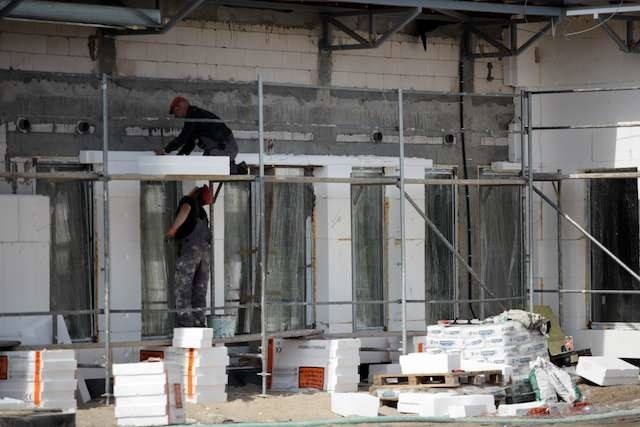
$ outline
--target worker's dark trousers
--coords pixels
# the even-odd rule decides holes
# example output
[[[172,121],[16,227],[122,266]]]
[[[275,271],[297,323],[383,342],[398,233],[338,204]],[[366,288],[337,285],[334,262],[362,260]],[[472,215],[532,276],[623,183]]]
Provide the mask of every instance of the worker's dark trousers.
[[[233,162],[238,153],[238,146],[236,141],[233,135],[228,135],[224,141],[217,142],[207,138],[201,138],[201,141],[204,146],[204,156],[228,156],[231,162]]]
[[[206,221],[199,220],[192,233],[180,241],[179,248],[179,255],[176,263],[175,274],[175,290],[174,288],[176,314],[175,321],[175,327],[206,327],[206,298],[210,272],[210,232]],[[198,308],[203,309],[198,311],[190,311]]]

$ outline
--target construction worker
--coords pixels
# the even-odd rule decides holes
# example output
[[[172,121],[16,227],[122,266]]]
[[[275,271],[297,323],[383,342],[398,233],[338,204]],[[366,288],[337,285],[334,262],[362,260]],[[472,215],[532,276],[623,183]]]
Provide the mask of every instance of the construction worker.
[[[204,156],[228,156],[230,160],[230,174],[247,174],[247,168],[245,163],[235,164],[235,158],[238,153],[238,146],[231,130],[222,122],[210,122],[186,121],[180,134],[164,147],[153,151],[158,155],[164,155],[179,149],[177,155],[189,155],[197,145],[204,150]],[[186,98],[177,95],[170,104],[169,114],[173,114],[176,118],[191,119],[208,119],[221,120],[218,116],[201,108],[190,105]]]
[[[208,185],[200,187],[196,187],[187,195],[180,200],[175,220],[166,233],[166,239],[175,239],[178,245],[178,256],[175,268],[175,277],[174,290],[176,314],[175,327],[206,327],[206,318],[205,314],[207,287],[209,276],[211,237],[208,219],[203,207],[212,203],[212,195]],[[202,311],[180,311],[184,310],[202,308]]]

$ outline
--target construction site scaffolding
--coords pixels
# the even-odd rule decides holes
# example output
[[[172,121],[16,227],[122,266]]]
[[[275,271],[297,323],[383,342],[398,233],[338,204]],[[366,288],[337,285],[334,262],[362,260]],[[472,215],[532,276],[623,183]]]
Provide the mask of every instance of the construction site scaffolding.
[[[103,74],[101,81],[102,101],[103,172],[62,172],[40,173],[2,172],[0,178],[15,179],[74,180],[102,181],[104,185],[103,197],[104,221],[104,310],[72,310],[20,313],[3,313],[0,317],[24,315],[89,314],[105,314],[104,348],[105,352],[105,399],[110,400],[111,349],[115,347],[131,347],[147,345],[168,345],[168,340],[148,340],[111,343],[109,314],[138,312],[142,310],[115,310],[110,308],[109,241],[109,182],[124,180],[175,181],[191,179],[216,182],[256,181],[260,192],[259,215],[259,263],[261,287],[260,303],[215,306],[213,302],[206,310],[212,314],[218,309],[276,305],[314,305],[402,304],[401,352],[406,354],[408,337],[406,313],[407,303],[424,302],[429,304],[444,303],[500,302],[526,299],[525,295],[512,297],[496,298],[481,278],[458,252],[455,242],[451,243],[405,191],[406,184],[464,186],[526,186],[525,233],[526,244],[523,248],[529,309],[533,310],[535,293],[557,292],[561,295],[565,294],[640,294],[640,291],[624,290],[606,290],[534,289],[533,212],[533,193],[537,194],[558,212],[558,216],[568,221],[640,282],[640,277],[586,230],[549,199],[534,185],[534,181],[560,181],[569,179],[640,178],[640,172],[625,172],[557,174],[534,174],[532,163],[533,132],[544,130],[589,129],[628,127],[640,127],[640,123],[623,125],[605,124],[554,126],[533,126],[531,116],[532,97],[552,93],[581,93],[599,91],[615,91],[638,90],[638,88],[626,88],[520,92],[515,94],[459,93],[424,91],[404,91],[424,94],[466,97],[506,97],[519,99],[522,115],[520,130],[503,132],[520,135],[521,159],[520,177],[495,179],[426,179],[404,178],[404,153],[403,90],[398,88],[399,177],[355,178],[265,176],[263,90],[264,85],[310,87],[337,90],[345,88],[267,83],[258,78],[258,121],[259,175],[234,176],[110,174],[108,168],[109,143],[108,76]],[[401,298],[376,301],[350,301],[276,302],[266,301],[266,274],[264,262],[266,250],[264,184],[270,182],[309,183],[337,183],[369,185],[398,186],[402,196],[400,205],[401,245],[400,263],[402,294]],[[405,201],[412,205],[423,218],[428,226],[490,298],[462,299],[456,294],[454,300],[408,300],[406,290]],[[266,395],[267,371],[266,363],[268,337],[289,337],[314,335],[322,332],[317,330],[297,330],[268,332],[266,326],[266,310],[261,309],[261,333],[241,335],[231,338],[213,339],[217,343],[260,341],[259,353],[254,356],[262,361],[262,393]],[[75,343],[71,344],[53,344],[45,348],[98,348],[101,343]],[[494,135],[493,130],[460,128],[456,129],[432,129],[432,131],[463,133],[467,132]],[[389,332],[355,332],[351,334],[327,334],[324,336],[388,336]],[[173,312],[177,310],[163,309],[160,311]],[[215,284],[211,276],[211,288]],[[350,90],[373,90],[348,88]]]

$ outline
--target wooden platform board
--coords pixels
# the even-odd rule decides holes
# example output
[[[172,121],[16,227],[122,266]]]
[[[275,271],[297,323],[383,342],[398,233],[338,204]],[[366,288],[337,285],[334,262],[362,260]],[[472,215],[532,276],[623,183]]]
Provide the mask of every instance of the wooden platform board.
[[[489,371],[463,372],[459,372],[443,374],[421,374],[391,375],[387,374],[375,375],[370,391],[381,388],[397,387],[406,388],[450,388],[468,384],[471,385],[502,385],[503,381],[502,371],[498,370],[491,370]]]

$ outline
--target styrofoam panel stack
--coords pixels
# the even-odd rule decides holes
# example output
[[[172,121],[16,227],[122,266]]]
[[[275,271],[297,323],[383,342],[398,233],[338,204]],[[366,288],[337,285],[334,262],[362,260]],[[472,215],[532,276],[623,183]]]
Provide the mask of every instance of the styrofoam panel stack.
[[[45,409],[56,409],[68,412],[75,412],[77,406],[75,398],[75,391],[77,387],[76,373],[77,363],[74,350],[43,350],[41,351],[26,351],[0,352],[0,395],[25,401],[29,407]]]
[[[495,364],[505,366],[511,373],[512,381],[521,381],[527,378],[530,370],[529,363],[541,357],[548,360],[548,347],[546,338],[537,331],[527,329],[517,321],[505,321],[507,322],[463,325],[430,325],[427,329],[427,336],[415,337],[414,344],[418,349],[428,353],[451,353],[461,351],[462,360]]]
[[[275,390],[294,390],[308,388],[312,388],[343,393],[357,391],[360,378],[358,372],[360,361],[359,351],[361,342],[357,339],[313,340],[275,339],[270,346],[269,354],[271,370],[270,387]]]
[[[186,422],[184,407],[184,391],[180,369],[176,362],[168,361],[149,361],[137,363],[113,364],[115,407],[115,416],[118,425],[127,426],[136,426],[181,424]]]
[[[601,386],[636,384],[640,383],[639,378],[640,369],[636,366],[614,357],[598,356],[596,357],[584,356],[579,357],[576,369],[576,373],[582,377]]]
[[[172,347],[185,348],[197,348],[212,347],[213,329],[209,328],[175,328],[172,343]]]
[[[172,347],[148,349],[141,351],[141,359],[147,355],[159,357],[165,360],[177,363],[181,375],[187,401],[195,403],[212,403],[227,401],[226,386],[228,382],[227,369],[229,362],[228,349],[222,346],[200,348],[182,348]]]

